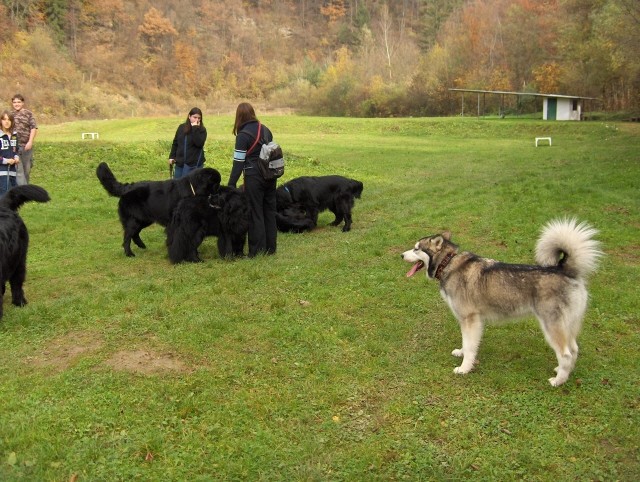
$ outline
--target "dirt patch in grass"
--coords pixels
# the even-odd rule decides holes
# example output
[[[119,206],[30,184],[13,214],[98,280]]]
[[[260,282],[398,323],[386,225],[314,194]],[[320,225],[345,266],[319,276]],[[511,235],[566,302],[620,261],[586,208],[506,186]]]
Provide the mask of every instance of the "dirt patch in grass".
[[[104,342],[100,336],[93,332],[79,332],[75,331],[55,338],[47,342],[45,346],[36,354],[26,357],[27,363],[36,368],[43,368],[51,370],[55,373],[61,372],[77,364],[84,358],[104,349]],[[122,350],[115,353],[105,360],[104,364],[115,370],[142,374],[147,375],[169,373],[186,373],[190,371],[190,367],[175,354],[170,352],[157,352],[150,349],[139,348],[131,350]]]
[[[32,365],[39,368],[49,368],[56,372],[60,372],[65,370],[74,365],[84,357],[98,351],[103,346],[103,342],[94,332],[72,332],[67,334],[57,337],[49,341],[45,347],[36,355],[27,357],[27,361]]]
[[[188,366],[175,355],[171,353],[160,354],[149,350],[139,349],[138,350],[120,351],[104,362],[109,366],[115,370],[137,373],[146,375],[168,373],[185,373],[189,371]]]

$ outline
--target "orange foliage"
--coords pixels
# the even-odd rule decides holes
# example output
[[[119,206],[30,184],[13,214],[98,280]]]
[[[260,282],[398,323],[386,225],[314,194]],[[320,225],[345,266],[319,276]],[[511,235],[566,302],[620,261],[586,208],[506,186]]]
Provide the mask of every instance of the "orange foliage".
[[[161,12],[155,8],[151,7],[144,16],[143,23],[138,28],[139,35],[151,45],[153,45],[164,39],[178,36],[178,33],[171,23],[170,20],[163,16]]]
[[[193,47],[181,41],[175,43],[174,54],[177,73],[181,76],[191,85],[194,83],[197,78],[197,67],[196,57],[194,54]]]
[[[82,21],[88,24],[99,24],[107,26],[111,25],[113,21],[122,17],[124,13],[124,7],[123,0],[87,0],[84,3],[80,13]]]
[[[509,71],[506,66],[502,66],[492,72],[490,76],[489,90],[498,90],[507,91],[512,90],[510,79],[510,75]]]
[[[560,88],[560,80],[562,73],[560,66],[556,62],[552,62],[541,65],[541,66],[533,70],[534,78],[538,88],[538,92],[543,93],[558,93]]]
[[[341,18],[345,16],[346,12],[346,8],[343,0],[330,0],[320,7],[321,14],[329,18],[330,22],[334,22]]]

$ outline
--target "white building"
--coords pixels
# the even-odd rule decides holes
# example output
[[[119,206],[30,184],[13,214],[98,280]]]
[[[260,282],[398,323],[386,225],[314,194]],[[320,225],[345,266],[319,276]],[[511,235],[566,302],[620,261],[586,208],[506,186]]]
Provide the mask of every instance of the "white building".
[[[543,120],[582,120],[582,98],[578,97],[559,95],[546,95],[540,94],[543,98]]]

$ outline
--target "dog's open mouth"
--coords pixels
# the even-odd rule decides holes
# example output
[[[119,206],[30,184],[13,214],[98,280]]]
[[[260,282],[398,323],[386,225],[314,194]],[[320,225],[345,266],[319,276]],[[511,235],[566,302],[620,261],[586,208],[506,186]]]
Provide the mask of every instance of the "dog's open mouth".
[[[419,261],[413,265],[411,269],[407,272],[406,277],[411,277],[417,272],[421,269],[424,268],[425,265],[423,261]]]

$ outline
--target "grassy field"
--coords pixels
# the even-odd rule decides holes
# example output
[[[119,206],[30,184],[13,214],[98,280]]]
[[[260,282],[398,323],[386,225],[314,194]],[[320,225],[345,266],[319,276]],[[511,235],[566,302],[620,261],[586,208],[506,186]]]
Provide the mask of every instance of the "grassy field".
[[[0,480],[542,480],[638,480],[640,476],[640,316],[640,125],[487,119],[329,119],[276,116],[264,118],[289,157],[285,180],[301,175],[342,174],[365,182],[363,197],[355,203],[353,231],[346,233],[327,225],[333,218],[324,212],[318,230],[300,235],[279,235],[276,257],[220,261],[212,238],[201,247],[204,264],[171,266],[167,260],[162,227],[152,226],[141,233],[149,248],[130,260],[123,255],[116,199],[109,197],[94,177],[98,161],[107,161],[120,181],[167,178],[168,146],[180,119],[134,119],[41,126],[32,181],[48,189],[53,200],[45,205],[28,204],[20,210],[31,234],[25,308],[12,307],[7,293],[0,335]],[[465,376],[454,376],[451,350],[460,344],[459,330],[433,282],[422,277],[405,278],[409,265],[399,258],[420,237],[449,228],[462,248],[509,262],[530,263],[541,225],[558,216],[575,216],[598,227],[606,256],[590,284],[591,299],[580,341],[581,351],[576,370],[564,386],[554,389],[547,384],[556,360],[533,319],[487,327],[475,372]],[[232,118],[206,116],[208,164],[228,179],[233,146]],[[534,137],[552,136],[553,147],[534,147]],[[100,132],[100,141],[80,141],[80,132]]]

